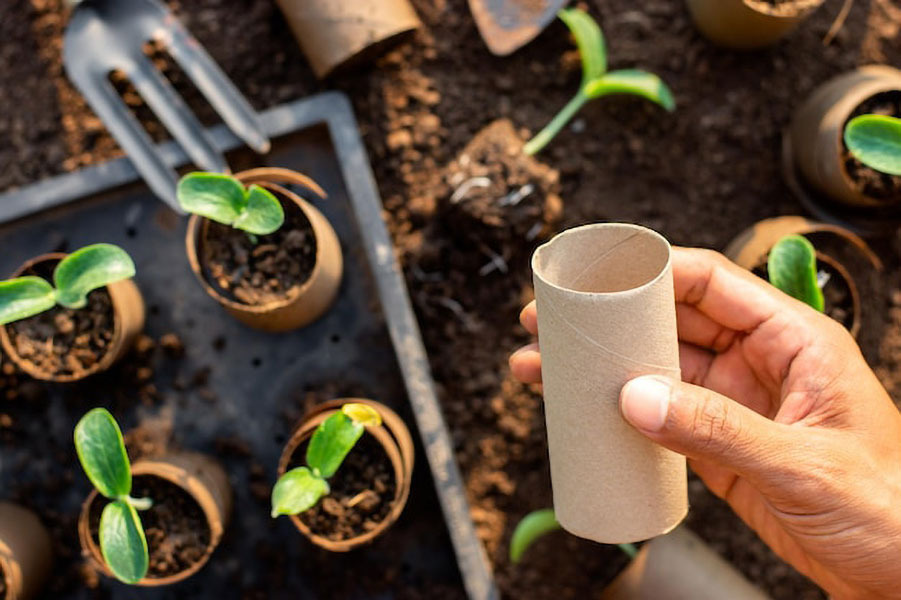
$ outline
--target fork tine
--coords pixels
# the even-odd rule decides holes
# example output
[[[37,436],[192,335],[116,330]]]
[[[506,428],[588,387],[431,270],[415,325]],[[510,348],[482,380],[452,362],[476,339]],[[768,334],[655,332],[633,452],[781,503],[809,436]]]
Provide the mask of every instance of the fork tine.
[[[245,98],[205,50],[178,21],[173,19],[168,24],[167,32],[169,36],[166,42],[170,53],[234,133],[260,154],[269,152],[270,144],[258,115]]]
[[[130,58],[130,67],[126,73],[142,98],[182,147],[196,165],[207,171],[224,172],[228,170],[228,165],[225,159],[209,140],[204,129],[184,101],[144,53],[134,53]]]
[[[177,201],[175,193],[177,182],[176,174],[155,150],[151,139],[107,79],[105,72],[80,68],[69,61],[66,65],[69,76],[94,111],[103,121],[119,145],[126,153],[154,193],[180,214],[184,214]]]

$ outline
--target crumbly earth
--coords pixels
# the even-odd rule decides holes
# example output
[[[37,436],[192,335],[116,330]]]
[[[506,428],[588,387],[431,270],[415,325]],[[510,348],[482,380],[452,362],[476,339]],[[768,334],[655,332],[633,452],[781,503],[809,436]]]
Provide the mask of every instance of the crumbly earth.
[[[505,117],[520,131],[537,132],[576,91],[580,76],[578,58],[562,24],[554,23],[529,46],[509,57],[492,57],[479,37],[464,0],[412,0],[425,26],[414,39],[384,56],[377,65],[318,83],[274,4],[266,0],[179,0],[169,3],[258,110],[334,87],[348,93],[354,104],[430,356],[478,528],[506,598],[580,598],[594,595],[626,562],[618,550],[557,533],[541,542],[518,569],[507,563],[506,546],[515,523],[524,513],[551,503],[540,391],[514,382],[506,370],[506,354],[529,338],[515,323],[519,305],[532,297],[528,269],[514,259],[503,271],[477,272],[492,259],[472,254],[465,232],[437,223],[450,199],[445,170],[483,126]],[[780,177],[780,139],[793,111],[819,83],[856,66],[872,63],[901,64],[901,3],[897,0],[854,2],[843,28],[827,46],[822,41],[844,0],[828,0],[783,43],[758,52],[730,52],[712,46],[695,31],[683,2],[667,0],[594,0],[577,2],[598,17],[606,35],[611,69],[641,67],[661,75],[672,87],[678,106],[672,115],[636,98],[610,97],[590,103],[537,158],[558,173],[562,215],[554,230],[600,219],[637,222],[657,229],[678,244],[722,248],[739,232],[761,218],[803,211]],[[115,144],[64,77],[59,56],[60,34],[65,23],[61,0],[5,0],[17,6],[0,20],[0,135],[7,141],[0,146],[0,189],[6,189],[120,154]],[[693,480],[689,526],[776,600],[825,598],[822,592],[779,560],[729,509]],[[864,353],[896,401],[901,397],[901,242],[897,235],[872,242],[887,267],[865,299],[870,322],[859,337]],[[178,87],[206,124],[217,121],[213,113],[180,72],[169,70]],[[162,131],[133,93],[127,99],[157,138]],[[525,257],[532,247],[510,242]],[[521,181],[511,181],[510,192],[521,188]],[[449,256],[436,262],[436,248]]]

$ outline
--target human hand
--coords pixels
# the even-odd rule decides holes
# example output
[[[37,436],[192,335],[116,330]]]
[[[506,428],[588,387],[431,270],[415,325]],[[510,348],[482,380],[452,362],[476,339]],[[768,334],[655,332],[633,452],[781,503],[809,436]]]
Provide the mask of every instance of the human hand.
[[[851,335],[837,322],[790,297],[715,252],[697,249],[674,248],[673,264],[682,382],[659,376],[641,376],[625,384],[619,403],[624,418],[646,437],[688,457],[690,465],[712,492],[725,501],[776,553],[839,600],[901,598],[901,416],[861,354]],[[531,343],[510,357],[512,374],[526,383],[541,382],[539,345]],[[520,322],[532,333],[537,335],[537,315],[534,301],[523,310]]]

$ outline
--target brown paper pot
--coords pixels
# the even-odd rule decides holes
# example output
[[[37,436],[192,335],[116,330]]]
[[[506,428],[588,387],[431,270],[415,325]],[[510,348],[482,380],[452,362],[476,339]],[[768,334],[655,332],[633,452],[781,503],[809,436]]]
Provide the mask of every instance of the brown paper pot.
[[[656,538],[643,546],[636,557],[601,595],[601,600],[767,600],[768,596],[752,585],[730,564],[724,560],[694,534],[683,526],[666,535]]]
[[[743,231],[724,249],[724,254],[734,262],[745,269],[752,271],[765,264],[771,248],[783,237],[789,235],[802,235],[820,233],[827,233],[835,236],[851,247],[855,248],[878,271],[882,270],[882,262],[863,239],[843,227],[809,220],[799,216],[784,216],[764,220]],[[816,259],[831,266],[846,283],[851,295],[853,315],[849,331],[855,338],[860,330],[862,318],[862,309],[858,284],[847,268],[840,262],[831,256],[818,250]]]
[[[696,26],[702,34],[716,44],[725,47],[739,49],[753,49],[772,45],[785,36],[822,4],[823,0],[799,0],[796,4],[785,7],[774,7],[764,3],[745,0],[687,0],[688,7]]]
[[[37,595],[49,575],[52,563],[51,540],[46,530],[37,517],[30,511],[8,502],[0,502],[0,569],[4,578],[7,590],[3,600],[29,600]]]
[[[286,472],[297,449],[311,437],[317,427],[344,404],[352,402],[365,404],[372,407],[382,416],[383,425],[376,427],[367,427],[366,435],[373,435],[384,449],[392,465],[396,481],[395,494],[391,510],[385,519],[374,529],[360,536],[339,541],[335,541],[314,533],[309,528],[298,516],[294,515],[290,517],[296,528],[315,544],[327,550],[335,552],[346,552],[370,542],[387,530],[401,514],[409,496],[414,462],[414,448],[411,434],[402,419],[387,406],[369,399],[353,398],[343,398],[329,401],[316,406],[304,419],[285,446],[279,462],[278,471],[279,478]],[[340,470],[334,477],[340,477]]]
[[[129,279],[110,284],[105,288],[111,297],[114,314],[114,328],[112,341],[106,354],[92,367],[77,375],[61,375],[43,370],[33,363],[19,356],[15,349],[6,327],[0,325],[0,344],[7,355],[20,369],[35,379],[58,382],[70,382],[80,380],[99,372],[105,371],[121,358],[130,350],[137,335],[143,330],[145,315],[145,307],[141,293],[133,281]],[[49,253],[35,258],[22,265],[11,277],[17,277],[35,265],[47,261],[57,262],[67,255],[62,253]]]
[[[888,91],[901,90],[901,71],[882,65],[873,65],[863,67],[836,77],[817,88],[796,112],[793,118],[788,138],[789,146],[787,150],[792,159],[792,163],[800,172],[808,184],[835,202],[853,208],[887,206],[885,201],[867,196],[855,188],[848,174],[843,157],[843,132],[845,124],[859,105],[876,94]]]
[[[316,242],[316,263],[308,280],[284,299],[264,305],[248,305],[225,296],[212,286],[205,275],[207,270],[199,258],[202,254],[200,246],[204,239],[209,223],[207,219],[194,215],[189,220],[186,237],[186,249],[191,268],[205,290],[234,317],[249,326],[271,332],[287,331],[303,327],[321,316],[330,307],[338,292],[343,270],[343,257],[339,241],[332,226],[321,212],[297,195],[278,184],[292,184],[305,187],[321,197],[326,197],[325,192],[309,177],[291,170],[278,168],[259,168],[242,172],[235,175],[244,185],[257,184],[294,202],[302,211],[312,226]]]
[[[382,49],[418,28],[420,21],[408,0],[276,0],[317,76],[322,78],[340,66],[375,56]]]
[[[188,568],[174,575],[161,578],[148,577],[136,582],[136,586],[151,587],[167,585],[184,580],[200,570],[207,562],[220,541],[231,514],[232,506],[232,491],[225,472],[219,463],[207,456],[191,452],[174,452],[158,458],[142,459],[132,465],[132,475],[150,475],[164,479],[179,486],[195,500],[203,511],[210,529],[210,541],[203,557]],[[78,532],[83,554],[102,572],[108,576],[112,576],[102,557],[100,549],[91,536],[89,518],[92,502],[103,500],[95,489],[84,502],[78,523]]]
[[[575,535],[604,543],[623,543],[647,539],[668,532],[684,518],[688,509],[685,458],[645,439],[622,419],[618,400],[622,386],[634,376],[652,374],[680,377],[670,245],[662,236],[646,228],[627,224],[592,224],[565,231],[536,250],[532,262],[539,320],[546,421],[555,512],[562,527]]]

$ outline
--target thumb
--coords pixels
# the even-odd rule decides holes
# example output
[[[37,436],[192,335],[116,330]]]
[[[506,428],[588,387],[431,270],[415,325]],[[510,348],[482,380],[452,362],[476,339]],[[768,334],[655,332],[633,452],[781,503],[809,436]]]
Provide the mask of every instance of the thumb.
[[[665,447],[694,459],[706,460],[723,466],[740,475],[756,480],[768,479],[771,474],[773,458],[779,456],[789,439],[781,426],[733,400],[705,388],[660,376],[650,375],[631,380],[623,387],[620,398],[620,408],[625,419],[642,434]]]

